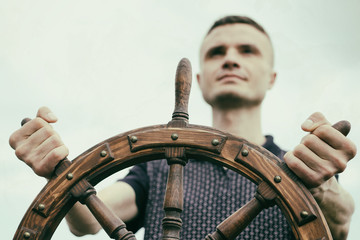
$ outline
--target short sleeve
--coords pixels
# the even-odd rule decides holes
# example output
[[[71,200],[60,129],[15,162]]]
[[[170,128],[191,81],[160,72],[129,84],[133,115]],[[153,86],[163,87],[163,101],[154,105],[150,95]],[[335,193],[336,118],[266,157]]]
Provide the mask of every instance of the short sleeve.
[[[139,212],[137,216],[132,220],[126,223],[128,230],[135,232],[139,230],[143,226],[146,206],[148,196],[149,186],[149,179],[147,173],[147,167],[146,163],[142,163],[134,166],[124,178],[119,180],[127,183],[134,189],[136,197],[136,204]]]

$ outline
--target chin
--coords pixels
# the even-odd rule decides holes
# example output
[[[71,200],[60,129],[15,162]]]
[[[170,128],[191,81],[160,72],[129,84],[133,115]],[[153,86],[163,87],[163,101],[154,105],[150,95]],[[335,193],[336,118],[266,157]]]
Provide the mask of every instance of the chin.
[[[218,107],[224,109],[228,109],[246,107],[252,107],[260,105],[263,99],[264,98],[252,98],[248,96],[243,96],[246,94],[242,94],[231,92],[226,92],[228,93],[219,94],[215,96],[212,100],[208,101],[206,100],[210,105],[214,107]]]

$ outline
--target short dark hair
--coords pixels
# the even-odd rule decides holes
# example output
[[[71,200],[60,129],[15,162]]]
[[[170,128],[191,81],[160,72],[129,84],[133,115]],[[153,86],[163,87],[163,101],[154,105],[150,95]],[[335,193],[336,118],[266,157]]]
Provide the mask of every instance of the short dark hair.
[[[214,23],[209,30],[207,34],[207,35],[214,29],[220,26],[231,24],[241,23],[250,25],[254,27],[269,37],[269,36],[262,26],[252,19],[248,17],[244,16],[240,16],[232,15],[230,16],[226,16],[221,18],[215,22]]]

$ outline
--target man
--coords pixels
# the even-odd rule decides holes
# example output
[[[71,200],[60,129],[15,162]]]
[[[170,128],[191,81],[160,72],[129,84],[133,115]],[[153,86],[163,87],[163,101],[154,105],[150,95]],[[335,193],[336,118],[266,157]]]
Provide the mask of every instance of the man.
[[[303,123],[302,129],[309,133],[294,150],[286,153],[274,144],[272,136],[263,136],[261,128],[261,104],[268,90],[275,84],[276,74],[273,69],[273,48],[269,37],[262,27],[248,17],[230,16],[217,20],[204,39],[200,53],[200,72],[196,77],[206,102],[211,105],[213,114],[213,127],[246,139],[251,142],[263,146],[285,161],[288,165],[310,189],[323,211],[335,239],[345,239],[349,229],[350,218],[354,209],[353,199],[337,182],[334,176],[345,169],[347,162],[356,155],[356,147],[352,142],[335,129],[331,125],[321,113],[314,113]],[[243,177],[216,165],[202,161],[190,160],[184,176],[185,199],[184,203],[182,239],[200,239],[215,230],[216,225],[250,199],[255,191],[255,185]],[[145,225],[145,239],[158,239],[161,232],[162,205],[167,167],[166,161],[160,160],[135,166],[126,178],[99,192],[99,197],[134,230]],[[15,149],[17,157],[25,162],[40,176],[49,177],[57,163],[68,155],[68,151],[58,135],[49,124],[58,121],[48,108],[44,107],[39,109],[37,117],[12,134],[9,144]],[[290,239],[292,235],[289,227],[277,206],[264,210],[241,234],[238,239]],[[77,235],[99,232],[101,227],[85,207],[78,203],[71,210],[66,217],[72,232]]]

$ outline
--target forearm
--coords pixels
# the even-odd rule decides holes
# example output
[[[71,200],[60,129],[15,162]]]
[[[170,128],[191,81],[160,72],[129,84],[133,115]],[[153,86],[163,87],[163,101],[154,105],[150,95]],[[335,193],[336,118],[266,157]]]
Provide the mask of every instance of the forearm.
[[[74,235],[78,236],[82,236],[88,234],[95,234],[101,229],[100,225],[87,207],[78,202],[73,206],[73,207],[68,213],[66,216],[66,220],[70,230]]]
[[[135,192],[129,184],[122,182],[118,182],[104,189],[98,193],[98,196],[104,204],[116,214],[120,218],[125,222],[130,220],[134,218],[137,214],[138,210],[135,201]],[[74,206],[68,213],[66,217],[67,222],[72,233],[78,236],[82,236],[88,234],[95,234],[101,229],[100,225],[87,207],[77,202]]]
[[[318,187],[310,190],[321,209],[326,219],[334,239],[346,239],[348,234],[350,223],[351,217],[354,211],[354,202],[350,194],[338,184],[337,180],[333,177]]]

